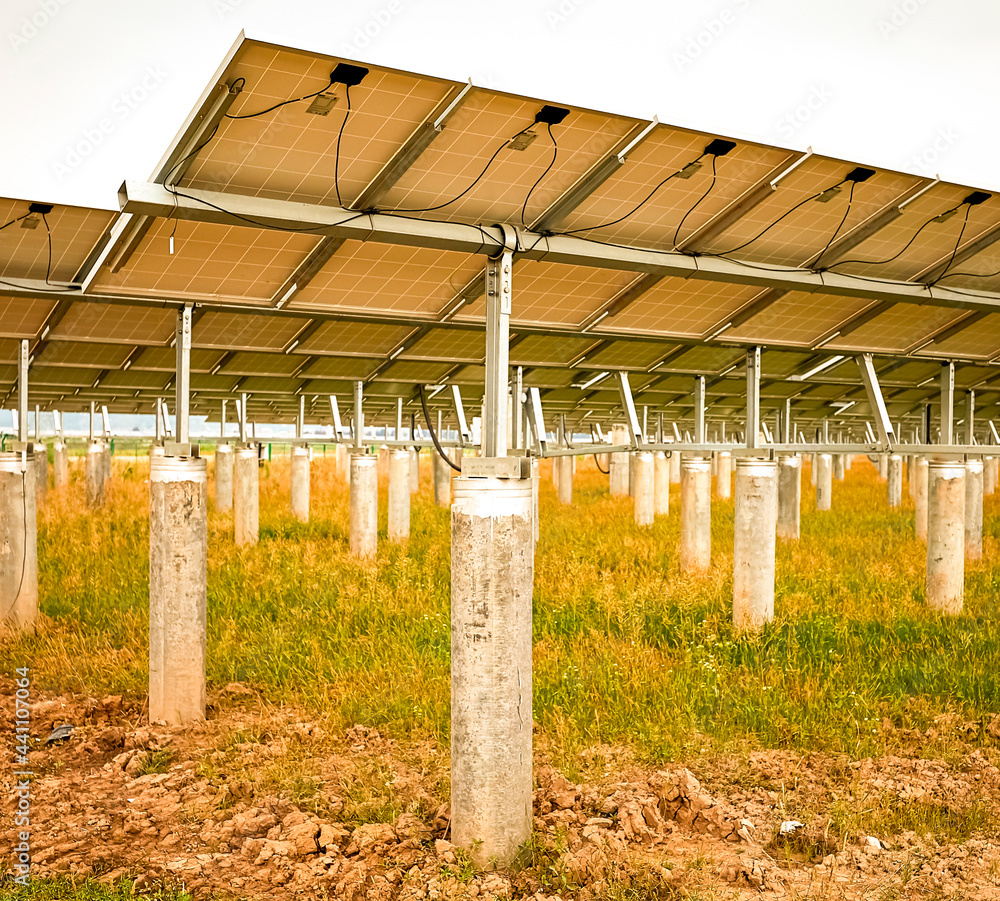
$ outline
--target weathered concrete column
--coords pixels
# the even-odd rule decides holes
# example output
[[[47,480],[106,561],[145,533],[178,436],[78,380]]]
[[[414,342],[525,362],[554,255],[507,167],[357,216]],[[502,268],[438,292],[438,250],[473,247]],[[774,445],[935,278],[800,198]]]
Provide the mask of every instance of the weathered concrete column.
[[[35,461],[36,471],[35,476],[36,498],[39,505],[43,504],[46,500],[48,489],[48,455],[46,443],[40,442],[35,442],[33,446],[33,456]]]
[[[220,512],[227,512],[233,508],[233,493],[234,459],[233,448],[228,444],[220,444],[216,447],[215,456],[215,509]]]
[[[984,495],[991,495],[996,491],[998,471],[1000,469],[1000,458],[994,457],[986,457],[984,460]]]
[[[831,509],[832,499],[832,454],[823,453],[818,455],[816,469],[816,509],[820,511],[827,511]]]
[[[670,472],[668,460],[664,451],[657,451],[654,457],[654,515],[668,515],[670,502]]]
[[[902,506],[902,481],[903,459],[900,454],[893,454],[888,456],[887,469],[887,490],[888,504],[890,508],[897,509]]]
[[[377,546],[378,493],[378,455],[359,453],[351,453],[349,545],[351,553],[357,556],[374,557]]]
[[[418,452],[414,447],[410,450],[411,460],[410,458],[409,478],[409,489],[411,494],[419,491],[419,473],[420,457]]]
[[[237,546],[257,543],[259,539],[259,476],[258,449],[256,445],[237,447],[234,453],[234,474],[233,497],[234,528],[235,542]]]
[[[629,454],[625,452],[610,453],[609,474],[610,493],[612,497],[623,497],[629,493]],[[612,440],[614,444],[624,444],[627,440],[624,429],[620,427],[615,427]]]
[[[540,535],[540,517],[539,496],[540,474],[540,460],[536,457],[531,459],[531,468],[533,511],[533,542],[538,543]]]
[[[636,524],[640,526],[651,526],[654,520],[655,510],[654,458],[652,451],[636,451],[631,462],[634,473],[634,514]]]
[[[60,490],[68,486],[70,480],[69,475],[69,462],[68,447],[64,442],[57,439],[53,445],[53,461],[54,489]]]
[[[563,504],[571,504],[573,499],[573,469],[574,457],[569,455],[552,458],[558,473],[558,499]]]
[[[310,509],[310,494],[311,482],[309,448],[305,446],[293,446],[291,450],[290,465],[290,505],[292,514],[301,522],[308,522]]]
[[[710,463],[708,458],[684,454],[681,463],[681,536],[680,565],[682,572],[689,573],[707,570],[711,562],[711,478]]]
[[[149,720],[178,725],[205,719],[206,693],[207,547],[207,469],[205,460],[197,458],[154,456],[150,464],[149,687]]]
[[[717,460],[716,493],[717,497],[721,499],[727,499],[731,497],[732,481],[732,458],[729,451],[719,451],[716,456]]]
[[[965,519],[965,463],[932,459],[927,466],[927,603],[933,609],[952,614],[962,613],[964,599]]]
[[[31,453],[27,453],[23,466],[21,452],[0,452],[0,563],[0,627],[12,631],[25,631],[33,629],[37,615],[38,603],[37,572],[37,544],[35,466]]]
[[[838,481],[844,481],[845,477],[845,454],[835,454],[833,457],[833,477]]]
[[[681,455],[679,451],[670,452],[669,458],[670,470],[670,484],[681,484]]]
[[[917,538],[923,541],[927,541],[928,505],[928,461],[923,457],[918,457],[914,466],[913,483],[915,510],[915,533]]]
[[[816,487],[817,483],[818,461],[819,454],[812,453],[814,454],[809,455],[810,463],[810,483],[812,487]]]
[[[635,497],[635,456],[637,452],[631,452],[627,455],[628,463],[628,492],[630,497]]]
[[[965,553],[967,558],[971,560],[978,560],[982,558],[983,506],[983,489],[984,467],[982,459],[971,459],[966,462],[965,485],[966,489],[965,504]]]
[[[411,452],[405,449],[391,450],[389,464],[388,513],[387,533],[390,541],[407,541],[410,533],[410,476],[412,465]]]
[[[532,675],[533,487],[530,480],[462,478],[455,478],[451,525],[451,841],[470,852],[474,865],[509,865],[532,830]]]
[[[776,536],[788,540],[797,540],[800,536],[801,478],[801,457],[796,454],[778,456],[778,471]]]
[[[906,476],[908,484],[908,490],[911,500],[916,504],[916,486],[917,482],[916,475],[917,463],[918,457],[914,455],[908,455],[906,459]]]
[[[110,443],[102,442],[103,462],[103,476],[105,483],[109,482],[111,480],[112,472],[112,457]]]
[[[878,455],[878,472],[880,480],[886,480],[888,477],[888,455],[884,453]]]
[[[451,503],[451,475],[453,471],[449,465],[434,448],[432,452],[432,467],[435,505],[449,507]]]
[[[104,451],[100,442],[94,441],[88,445],[85,466],[86,504],[91,509],[103,506],[105,494],[104,459]]]
[[[733,582],[733,622],[736,629],[755,630],[773,619],[774,609],[775,550],[778,479],[778,466],[774,461],[743,457],[737,459],[734,534]]]
[[[350,477],[350,455],[345,445],[338,443],[336,447],[336,462],[337,472],[339,476],[345,483],[349,483]]]

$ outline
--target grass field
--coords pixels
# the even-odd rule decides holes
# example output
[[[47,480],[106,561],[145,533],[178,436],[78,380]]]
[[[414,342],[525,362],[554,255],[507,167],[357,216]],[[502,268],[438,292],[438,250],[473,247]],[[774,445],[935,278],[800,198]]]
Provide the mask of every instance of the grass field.
[[[560,506],[544,466],[535,580],[535,716],[562,765],[571,773],[580,748],[602,742],[631,745],[643,759],[662,762],[705,750],[751,747],[836,750],[858,757],[890,750],[901,729],[925,729],[941,712],[982,723],[1000,708],[1000,633],[996,600],[1000,586],[994,497],[985,500],[984,562],[967,566],[965,615],[942,619],[923,606],[924,545],[913,538],[913,509],[890,513],[874,468],[863,458],[835,489],[833,512],[814,512],[807,466],[803,475],[802,538],[777,545],[776,620],[758,635],[736,635],[730,624],[733,502],[713,504],[713,568],[705,577],[688,578],[678,572],[679,494],[675,485],[671,514],[644,531],[634,526],[630,499],[612,499],[592,460],[580,461],[573,506]],[[233,547],[231,517],[211,512],[209,523],[209,687],[244,681],[276,701],[288,700],[322,712],[341,725],[368,723],[391,735],[426,734],[447,743],[449,718],[449,512],[432,505],[429,460],[422,459],[421,490],[414,497],[411,540],[403,547],[384,541],[384,484],[379,554],[374,565],[355,561],[347,553],[348,498],[330,457],[317,456],[313,469],[312,522],[302,526],[288,515],[288,459],[277,457],[261,471],[261,542],[248,550]],[[79,471],[65,496],[51,495],[39,521],[39,592],[48,622],[39,635],[0,645],[5,671],[30,661],[37,686],[91,695],[145,693],[148,578],[147,461],[121,457],[107,506],[95,516],[84,511]]]

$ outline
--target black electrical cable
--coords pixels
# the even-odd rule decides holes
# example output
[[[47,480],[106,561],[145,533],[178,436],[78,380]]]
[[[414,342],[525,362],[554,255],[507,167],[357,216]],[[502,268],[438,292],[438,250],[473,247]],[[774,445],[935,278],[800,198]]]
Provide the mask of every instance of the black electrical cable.
[[[931,286],[937,283],[944,275],[951,266],[956,256],[967,226],[972,207],[971,205],[967,205],[964,220],[953,250],[946,265],[943,270],[941,276],[939,276],[930,283]]]
[[[454,463],[445,453],[440,444],[434,428],[432,426],[423,385],[418,385],[418,389],[423,413],[426,422],[434,445],[441,458],[454,470],[461,472],[461,468]]]
[[[52,265],[52,240],[51,231],[45,213],[41,213],[41,218],[46,230],[47,240],[47,265],[45,277],[45,284],[52,286],[50,281]]]
[[[848,264],[871,265],[883,265],[894,261],[907,250],[926,227],[935,221],[939,221],[941,217],[956,211],[961,208],[962,204],[930,218],[921,225],[906,244],[893,256],[883,260],[872,260],[852,259],[836,261],[826,268],[831,269],[835,266],[839,266]]]
[[[556,233],[565,236],[575,235],[585,232],[609,227],[618,224],[631,216],[644,206],[659,190],[665,184],[674,178],[683,170],[704,158],[706,154],[702,154],[684,166],[669,175],[657,184],[647,195],[643,200],[627,213],[614,220],[596,225]]]
[[[483,178],[490,167],[502,150],[510,145],[514,139],[530,130],[534,122],[518,132],[499,146],[474,181],[464,190],[453,198],[443,203],[428,208],[400,208],[384,211],[391,213],[419,213],[435,211],[451,205],[471,191],[479,181]]]
[[[343,120],[339,129],[336,143],[334,175],[335,189],[339,207],[344,207],[341,195],[339,183],[339,168],[341,139],[349,117],[351,112],[350,90],[350,86],[345,86],[346,110]]]
[[[592,455],[594,456],[595,464],[599,472],[603,474],[609,474],[610,468],[607,470],[603,470],[600,465],[599,456],[596,452]]]
[[[828,191],[832,191],[845,183],[848,179],[845,178],[833,185],[825,189],[807,197],[792,207],[766,227],[754,237],[735,247],[721,251],[712,255],[719,256],[725,256],[742,249],[757,241],[761,237],[778,224],[788,216],[809,202],[815,200]]]
[[[819,255],[816,257],[817,263],[822,259],[823,255],[827,252],[839,233],[844,224],[852,206],[854,192],[857,182],[852,180],[848,198],[847,206],[841,219],[836,229]]]
[[[266,109],[251,114],[239,115],[233,115],[226,113],[225,118],[235,120],[250,119],[262,116],[284,106],[305,100],[314,98],[327,91],[335,82],[332,75],[327,84],[319,90],[303,96],[282,101]]]
[[[688,217],[710,193],[716,184],[717,178],[717,172],[716,168],[717,158],[717,154],[712,154],[712,178],[709,186],[703,194],[698,199],[692,207],[690,207],[681,219],[675,231],[673,242],[673,246],[677,248],[680,231]]]
[[[532,194],[542,180],[548,175],[556,161],[558,154],[558,145],[554,135],[553,135],[551,123],[546,123],[547,131],[552,144],[553,150],[552,157],[548,165],[526,194],[520,216],[520,220],[522,225],[526,230],[528,226],[525,221],[526,210],[527,204]]]

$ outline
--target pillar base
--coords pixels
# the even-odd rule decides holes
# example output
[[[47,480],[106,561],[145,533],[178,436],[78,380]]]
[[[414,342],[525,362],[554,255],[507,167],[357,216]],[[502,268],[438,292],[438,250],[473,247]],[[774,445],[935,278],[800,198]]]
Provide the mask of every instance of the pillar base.
[[[362,453],[351,453],[350,464],[350,508],[349,541],[350,552],[356,556],[371,557],[375,555],[377,546],[378,476],[379,456]]]
[[[961,462],[931,460],[928,465],[927,494],[927,604],[933,609],[956,615],[962,613],[964,600],[965,488],[965,464]]]
[[[32,455],[29,451],[22,460],[21,452],[0,452],[0,544],[7,552],[0,555],[0,625],[6,630],[20,632],[29,631],[34,628],[38,613],[36,496],[35,481],[36,467]]]
[[[682,573],[693,573],[707,570],[711,563],[711,465],[709,459],[704,457],[689,457],[685,455],[681,460],[681,533],[680,566]]]
[[[756,630],[774,618],[775,543],[778,482],[778,465],[770,460],[742,457],[737,460],[734,533],[733,584],[733,623],[735,628],[743,630]]]
[[[259,451],[255,445],[237,447],[234,453],[234,484],[233,488],[234,500],[234,536],[236,545],[241,546],[258,543],[259,537]]]
[[[290,504],[292,515],[301,522],[308,522],[310,507],[310,452],[307,446],[293,446],[291,450],[290,467]]]
[[[412,461],[410,450],[391,450],[389,463],[388,512],[388,537],[390,541],[405,541],[409,539],[411,514],[410,509],[410,484]]]

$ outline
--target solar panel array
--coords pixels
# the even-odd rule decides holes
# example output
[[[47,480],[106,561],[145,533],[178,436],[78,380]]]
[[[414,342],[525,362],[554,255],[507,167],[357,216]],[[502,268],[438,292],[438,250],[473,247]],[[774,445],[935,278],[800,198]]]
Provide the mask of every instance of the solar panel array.
[[[365,380],[370,416],[394,417],[397,395],[416,412],[415,385],[429,385],[439,408],[457,385],[468,407],[477,412],[484,385],[484,254],[494,249],[483,236],[477,253],[419,238],[421,223],[461,224],[472,237],[497,222],[518,228],[528,253],[515,256],[510,358],[528,386],[540,387],[547,412],[604,422],[620,404],[610,372],[627,370],[639,406],[683,424],[692,416],[693,375],[707,376],[709,420],[738,423],[744,410],[745,346],[763,346],[762,410],[768,416],[791,398],[797,421],[856,421],[871,415],[851,354],[873,352],[892,420],[909,419],[937,396],[941,362],[956,362],[956,387],[976,390],[980,409],[1000,403],[1000,200],[974,188],[600,112],[407,73],[244,39],[206,91],[152,180],[176,192],[161,216],[56,206],[32,212],[28,200],[0,200],[0,391],[9,406],[16,387],[16,338],[31,341],[30,403],[65,410],[88,409],[92,400],[120,412],[148,412],[173,390],[175,310],[194,305],[191,412],[217,416],[223,399],[248,391],[251,417],[279,421],[293,417],[304,395],[312,419],[326,421],[331,393],[347,404],[354,380]],[[300,205],[364,224],[378,213],[416,224],[416,238],[404,244],[363,228],[346,239],[313,227],[264,227],[252,216],[224,214],[266,201]],[[585,249],[647,251],[650,265],[623,267],[586,259]],[[559,235],[575,237],[583,255],[574,264],[546,251]],[[690,267],[689,278],[663,269],[678,259]],[[846,359],[801,380],[833,354]]]

